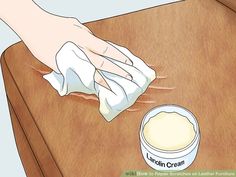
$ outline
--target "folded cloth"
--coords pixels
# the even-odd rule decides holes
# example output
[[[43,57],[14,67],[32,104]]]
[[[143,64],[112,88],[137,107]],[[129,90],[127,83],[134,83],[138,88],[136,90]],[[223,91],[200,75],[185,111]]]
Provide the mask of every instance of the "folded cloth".
[[[88,94],[94,94],[98,97],[100,104],[99,108],[100,112],[107,121],[111,121],[115,117],[124,110],[133,105],[139,96],[144,93],[148,86],[156,77],[155,71],[148,67],[142,60],[135,56],[127,49],[110,42],[109,43],[120,51],[128,57],[133,63],[133,65],[130,65],[123,63],[111,58],[106,58],[111,61],[125,70],[132,76],[132,81],[117,75],[108,72],[102,71],[100,73],[106,81],[109,86],[111,90],[108,89],[97,83],[94,78],[96,68],[92,65],[90,61],[84,53],[78,46],[71,42],[66,42],[63,46],[59,51],[56,56],[56,61],[59,73],[53,71],[50,73],[43,76],[58,92],[62,96],[70,94],[72,92],[80,92]]]

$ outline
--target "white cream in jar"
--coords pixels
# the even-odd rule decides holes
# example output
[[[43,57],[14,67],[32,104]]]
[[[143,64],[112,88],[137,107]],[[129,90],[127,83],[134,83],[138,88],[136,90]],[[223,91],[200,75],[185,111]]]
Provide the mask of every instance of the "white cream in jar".
[[[146,141],[152,146],[158,149],[169,151],[178,150],[182,149],[189,145],[193,140],[195,136],[195,133],[193,125],[187,118],[175,112],[167,113],[169,112],[160,112],[149,120],[144,126],[144,131],[143,131]]]
[[[194,115],[187,109],[177,105],[163,105],[155,108],[148,112],[144,117],[141,124],[140,129],[140,139],[141,151],[144,159],[148,165],[154,169],[158,170],[171,171],[177,171],[185,169],[190,166],[196,157],[200,140],[200,132],[198,123]]]

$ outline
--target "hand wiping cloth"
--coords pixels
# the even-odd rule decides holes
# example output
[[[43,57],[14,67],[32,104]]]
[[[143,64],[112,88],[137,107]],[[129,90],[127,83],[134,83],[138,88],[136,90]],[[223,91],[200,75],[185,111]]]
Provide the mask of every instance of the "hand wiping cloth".
[[[155,71],[150,68],[140,59],[132,54],[130,51],[123,47],[117,45],[110,42],[109,43],[119,50],[129,58],[133,62],[132,66],[110,58],[106,58],[111,61],[128,72],[132,76],[132,80],[129,80],[118,75],[103,71],[100,71],[101,74],[106,81],[110,88],[110,90],[102,86],[95,81],[94,77],[96,69],[89,60],[82,50],[78,46],[71,42],[66,42],[57,54],[56,56],[56,60],[59,73],[53,71],[50,73],[43,76],[58,92],[62,96],[70,94],[72,92],[79,92],[89,94],[94,94],[98,97],[100,104],[99,108],[100,112],[107,121],[110,121],[123,111],[133,105],[139,96],[144,93],[148,86],[156,77]]]

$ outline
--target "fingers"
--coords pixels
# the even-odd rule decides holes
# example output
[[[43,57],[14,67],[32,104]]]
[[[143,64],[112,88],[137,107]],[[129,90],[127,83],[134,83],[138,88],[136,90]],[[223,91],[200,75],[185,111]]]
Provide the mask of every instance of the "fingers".
[[[132,65],[132,61],[124,54],[116,48],[110,44],[104,41],[93,35],[92,31],[90,31],[87,27],[80,23],[78,19],[74,18],[69,18],[69,20],[71,20],[73,24],[73,25],[90,33],[90,35],[86,38],[86,42],[83,44],[85,45],[84,47],[93,52],[102,56],[108,57],[113,59],[127,64]],[[80,40],[78,43],[82,42],[81,41],[81,38]],[[80,44],[79,46],[81,46]]]
[[[90,52],[85,52],[87,56],[91,62],[95,67],[96,68],[100,70],[106,71],[120,76],[130,80],[132,80],[132,77],[128,72],[121,68],[117,65],[103,57],[94,53],[89,51]]]
[[[104,78],[103,77],[96,69],[95,73],[95,77],[94,75],[95,79],[95,83],[96,82],[109,90],[111,90],[111,89]]]
[[[100,55],[108,57],[121,62],[126,63],[130,65],[132,65],[132,61],[124,54],[120,51],[110,44],[94,36],[93,36],[91,40],[91,45],[89,47],[90,50],[95,53]]]
[[[88,30],[90,29],[85,26],[80,24],[75,24],[73,25],[81,29],[85,30],[90,33],[93,34],[91,30]]]
[[[75,26],[81,29],[85,30],[90,33],[93,34],[91,30],[82,24],[80,22],[77,18],[72,18],[74,17],[70,18],[69,18],[72,22],[74,26]]]

